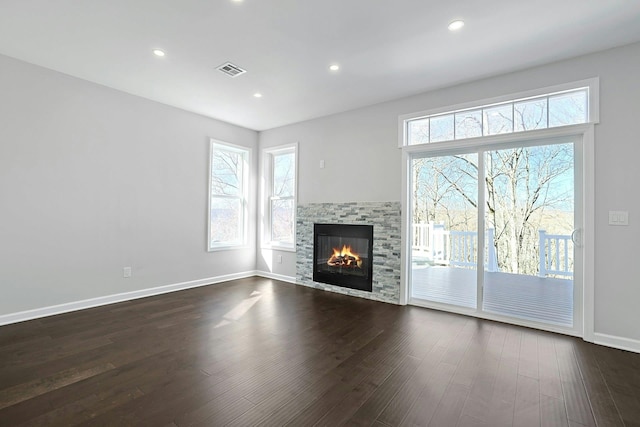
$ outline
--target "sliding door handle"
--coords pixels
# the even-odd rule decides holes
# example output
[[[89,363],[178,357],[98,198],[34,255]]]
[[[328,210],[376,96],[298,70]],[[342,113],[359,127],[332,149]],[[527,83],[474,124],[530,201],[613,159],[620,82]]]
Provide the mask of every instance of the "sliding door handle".
[[[581,247],[581,242],[579,238],[580,233],[581,229],[579,228],[577,228],[573,230],[571,234],[571,239],[573,243],[576,247]]]

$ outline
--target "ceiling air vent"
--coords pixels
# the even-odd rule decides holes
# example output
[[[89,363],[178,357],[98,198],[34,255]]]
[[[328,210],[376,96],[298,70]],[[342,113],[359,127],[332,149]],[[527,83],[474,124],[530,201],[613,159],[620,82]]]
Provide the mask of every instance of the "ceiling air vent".
[[[221,71],[223,73],[231,77],[236,77],[247,72],[243,69],[229,62],[227,62],[217,67],[217,70]]]

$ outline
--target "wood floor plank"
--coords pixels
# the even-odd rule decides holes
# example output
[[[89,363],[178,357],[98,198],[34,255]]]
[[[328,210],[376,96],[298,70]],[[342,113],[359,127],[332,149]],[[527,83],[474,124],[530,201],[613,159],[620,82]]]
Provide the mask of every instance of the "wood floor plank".
[[[269,396],[256,403],[245,397],[245,399],[253,403],[255,405],[240,415],[227,425],[230,427],[236,426],[241,427],[250,425],[253,426],[258,424],[263,420],[270,417],[275,413],[282,408],[292,399],[309,389],[309,385],[302,379],[298,377],[293,381],[289,383],[285,386],[273,391]]]
[[[587,343],[574,338],[412,306],[397,306],[307,288],[268,279],[253,277],[0,327],[0,426],[68,425],[89,426],[150,426],[221,425],[240,426],[373,425],[378,427],[426,425],[443,426],[636,426],[640,419],[640,355]]]
[[[402,361],[409,345],[409,335],[396,335],[389,337],[381,334],[380,338],[384,340],[384,346],[378,347],[366,357],[352,356],[339,366],[335,371],[338,375],[345,375],[346,381],[327,393],[315,402],[302,413],[291,421],[289,425],[310,425],[318,422],[322,425],[338,425],[346,420],[362,403],[396,368]],[[365,373],[358,383],[350,374],[350,366],[361,365]]]
[[[333,374],[329,374],[322,377],[288,401],[279,407],[262,417],[256,422],[255,426],[282,426],[288,423],[302,412],[321,396],[323,396],[341,380]],[[247,414],[251,417],[253,410],[249,410]]]
[[[514,425],[524,427],[532,427],[540,425],[540,393],[538,380],[529,377],[524,375],[518,375],[517,382],[517,390],[515,398],[514,411]]]
[[[583,381],[591,406],[594,416],[598,421],[598,426],[623,426],[624,423],[612,397],[611,392],[602,374],[597,360],[592,351],[594,345],[577,341],[574,344],[574,350],[579,368],[582,374]]]
[[[556,339],[555,343],[562,386],[564,399],[569,420],[588,426],[596,426],[591,409],[591,405],[583,383],[581,374],[574,355],[573,349],[572,338]]]
[[[497,326],[493,328],[490,339],[487,343],[486,350],[483,355],[477,362],[478,372],[470,391],[462,413],[461,423],[475,423],[488,424],[490,417],[491,406],[490,405],[494,390],[507,329]]]
[[[590,344],[589,346],[594,355],[614,403],[623,421],[626,426],[640,426],[640,362],[636,354],[621,350],[611,349],[596,345]]]
[[[470,390],[469,386],[451,381],[440,401],[428,425],[432,427],[451,425],[457,425],[461,415],[467,397]]]
[[[31,419],[23,425],[36,426],[45,426],[60,425],[71,426],[76,425],[87,420],[86,408],[94,406],[99,402],[99,398],[95,395],[89,395],[65,404]]]
[[[398,391],[408,380],[415,372],[421,360],[413,356],[407,356],[402,360],[400,365],[386,378],[380,386],[376,387],[370,395],[348,420],[347,424],[354,426],[367,426],[373,423],[378,416],[385,408]],[[345,418],[343,414],[342,418]]]
[[[2,409],[33,398],[53,390],[58,389],[101,373],[116,368],[111,364],[108,363],[95,366],[88,369],[79,370],[75,368],[71,368],[48,377],[28,382],[0,390],[0,409]]]
[[[540,391],[541,395],[551,397],[563,401],[562,387],[558,365],[557,355],[555,350],[555,346],[553,340],[544,334],[538,334],[539,365],[539,375]]]
[[[481,372],[482,363],[494,328],[494,324],[483,322],[469,322],[469,326],[473,332],[462,357],[458,362],[456,370],[446,391],[435,412],[430,424],[435,426],[442,425],[456,424],[463,420],[467,423],[484,423],[484,420],[479,420],[462,412],[467,404],[472,388]]]
[[[564,401],[541,393],[540,398],[540,427],[568,427],[568,420]]]
[[[456,426],[459,427],[491,427],[486,421],[480,420],[471,416],[467,414],[463,414],[458,422]]]
[[[431,421],[442,398],[455,372],[456,366],[445,362],[441,362],[436,366],[436,370],[416,399],[403,420],[400,425],[403,426],[426,425]]]
[[[522,337],[518,369],[518,374],[532,378],[537,379],[539,378],[538,353],[538,334],[533,331],[525,331]]]
[[[493,426],[509,426],[513,425],[515,398],[517,390],[518,366],[521,346],[522,330],[518,328],[509,327],[507,330],[497,373],[490,406],[491,410],[488,416],[489,424]]]
[[[429,353],[425,357],[417,368],[414,374],[395,395],[390,401],[378,417],[378,421],[391,426],[399,425],[408,414],[414,403],[422,391],[427,385],[431,377],[436,373],[436,369],[445,354],[446,350],[442,345],[434,345]]]

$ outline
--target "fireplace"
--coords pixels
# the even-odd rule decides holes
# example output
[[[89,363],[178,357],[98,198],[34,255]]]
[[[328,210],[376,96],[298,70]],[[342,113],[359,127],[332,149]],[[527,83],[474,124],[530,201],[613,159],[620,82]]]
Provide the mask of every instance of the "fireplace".
[[[372,291],[373,245],[373,225],[327,224],[316,224],[314,226],[313,275],[313,281],[370,292]]]

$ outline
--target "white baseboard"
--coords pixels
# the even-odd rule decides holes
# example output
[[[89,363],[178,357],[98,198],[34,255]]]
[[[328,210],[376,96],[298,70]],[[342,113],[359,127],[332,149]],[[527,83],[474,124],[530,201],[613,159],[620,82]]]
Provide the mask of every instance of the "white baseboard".
[[[198,287],[239,279],[255,276],[258,275],[256,271],[244,272],[184,282],[111,295],[72,302],[8,314],[0,315],[0,326],[44,317],[101,306],[131,300]]]
[[[277,280],[294,284],[296,284],[296,278],[292,276],[288,276],[269,272],[263,271],[257,271],[254,273],[258,276],[271,279]]]
[[[633,352],[640,353],[640,340],[636,340],[622,337],[615,336],[599,333],[595,333],[594,343],[597,344]]]

